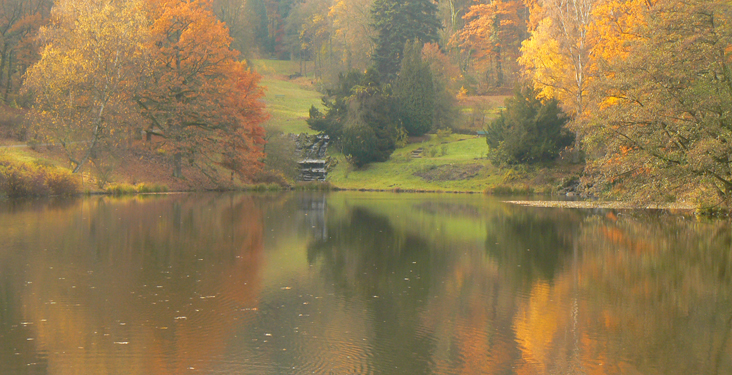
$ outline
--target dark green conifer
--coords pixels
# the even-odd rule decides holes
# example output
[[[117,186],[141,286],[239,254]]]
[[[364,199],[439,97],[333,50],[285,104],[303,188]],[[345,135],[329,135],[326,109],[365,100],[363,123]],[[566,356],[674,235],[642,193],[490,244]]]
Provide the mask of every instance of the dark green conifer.
[[[505,100],[506,110],[502,112],[499,117],[489,124],[486,134],[486,140],[491,149],[490,156],[493,162],[499,164],[528,164],[551,160],[556,158],[561,150],[574,142],[574,135],[565,128],[568,118],[559,108],[557,100],[553,99],[542,102],[537,96],[536,91],[528,86],[520,90],[516,90],[514,97]]]
[[[429,64],[423,60],[421,54],[422,44],[416,40],[406,44],[400,71],[394,86],[394,104],[401,124],[409,135],[416,136],[422,135],[430,131],[433,127],[435,104],[435,92],[432,75]]]
[[[438,31],[441,27],[437,15],[437,4],[431,0],[376,0],[371,10],[373,21],[372,25],[378,34],[375,39],[376,47],[372,59],[381,77],[381,81],[389,82],[393,80],[400,68],[400,64],[403,57],[403,50],[406,42],[412,40],[419,40],[424,43],[438,41]]]
[[[369,163],[386,161],[395,149],[396,128],[390,108],[388,94],[383,91],[378,78],[378,73],[371,69],[364,74],[354,72],[339,76],[339,82],[337,87],[329,92],[329,97],[322,99],[327,113],[323,113],[313,106],[310,111],[310,117],[307,122],[312,129],[327,133],[354,166],[361,167]]]

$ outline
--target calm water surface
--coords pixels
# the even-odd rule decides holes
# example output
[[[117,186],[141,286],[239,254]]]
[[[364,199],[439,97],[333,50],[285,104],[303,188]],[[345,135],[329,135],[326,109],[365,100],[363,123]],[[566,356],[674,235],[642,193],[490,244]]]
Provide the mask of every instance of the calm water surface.
[[[275,195],[175,195],[114,199],[108,197],[58,201],[0,202],[0,374],[589,374],[732,374],[732,233],[729,222],[700,222],[691,217],[669,214],[520,208],[482,196],[385,194],[368,193],[288,194]]]

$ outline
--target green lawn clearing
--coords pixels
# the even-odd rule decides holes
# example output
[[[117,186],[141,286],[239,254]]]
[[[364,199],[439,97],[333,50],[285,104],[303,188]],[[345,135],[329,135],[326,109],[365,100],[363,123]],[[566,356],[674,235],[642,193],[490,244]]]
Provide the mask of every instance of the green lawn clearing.
[[[267,109],[271,116],[269,120],[264,126],[272,131],[280,131],[286,133],[314,133],[307,126],[306,120],[309,116],[309,110],[312,105],[320,107],[322,94],[315,90],[306,78],[299,78],[290,80],[287,76],[297,71],[297,63],[290,61],[268,60],[255,60],[254,67],[262,76],[261,85],[265,87],[265,101]]]

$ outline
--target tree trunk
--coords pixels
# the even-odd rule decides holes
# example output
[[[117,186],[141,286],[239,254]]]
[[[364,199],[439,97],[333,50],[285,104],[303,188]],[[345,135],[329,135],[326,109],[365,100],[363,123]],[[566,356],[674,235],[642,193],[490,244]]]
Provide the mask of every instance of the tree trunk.
[[[182,178],[182,155],[180,152],[176,152],[178,153],[175,153],[173,158],[174,164],[173,177],[178,178]]]
[[[12,78],[13,58],[13,54],[12,50],[8,53],[7,74],[7,82],[4,95],[3,101],[6,103],[8,102],[9,93],[11,89],[12,85]]]
[[[0,61],[0,82],[4,81],[3,80],[4,75],[5,67],[7,63],[8,54],[7,53],[7,44],[5,44],[3,48],[1,58],[2,56],[2,61]]]

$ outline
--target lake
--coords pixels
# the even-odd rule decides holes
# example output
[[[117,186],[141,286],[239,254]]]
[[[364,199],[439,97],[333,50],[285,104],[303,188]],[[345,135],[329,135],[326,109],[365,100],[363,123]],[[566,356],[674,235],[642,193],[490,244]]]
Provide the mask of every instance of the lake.
[[[553,209],[517,207],[484,195],[343,193],[224,194],[178,194],[121,198],[95,197],[64,200],[0,201],[0,374],[621,374],[732,374],[732,232],[729,221],[706,221],[667,212]]]

